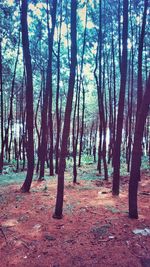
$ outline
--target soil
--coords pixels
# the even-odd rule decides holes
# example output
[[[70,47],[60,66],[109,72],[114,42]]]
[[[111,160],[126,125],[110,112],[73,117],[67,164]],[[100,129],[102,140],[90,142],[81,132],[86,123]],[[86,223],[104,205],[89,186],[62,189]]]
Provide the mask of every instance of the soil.
[[[26,194],[20,193],[20,184],[13,184],[0,187],[0,194],[1,213],[0,236],[0,266],[5,267],[89,267],[150,267],[150,236],[132,233],[136,229],[141,229],[150,228],[150,214],[149,210],[150,204],[150,191],[149,182],[150,174],[147,172],[143,173],[139,188],[138,198],[139,220],[128,219],[128,177],[121,177],[121,188],[119,197],[112,196],[111,189],[111,179],[107,182],[99,179],[99,176],[95,179],[82,180],[82,175],[80,175],[79,184],[73,185],[71,179],[71,174],[66,172],[63,219],[59,220],[52,218],[55,206],[57,182],[54,177],[40,183],[35,180],[32,184],[31,192]],[[93,167],[90,165],[82,170],[82,174],[88,173],[88,178],[90,173],[94,172]]]

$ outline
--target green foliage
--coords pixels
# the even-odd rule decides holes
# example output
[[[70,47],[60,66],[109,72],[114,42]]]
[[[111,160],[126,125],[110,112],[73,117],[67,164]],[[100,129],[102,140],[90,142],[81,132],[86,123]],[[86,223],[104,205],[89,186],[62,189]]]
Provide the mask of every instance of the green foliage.
[[[143,170],[150,170],[150,167],[149,160],[148,156],[143,156],[142,159],[142,164],[141,165]]]
[[[85,154],[82,155],[82,160],[83,164],[93,164],[93,156]]]
[[[12,184],[17,184],[15,183],[19,184],[23,183],[23,182],[25,178],[26,173],[20,172],[22,173],[17,174],[12,172],[12,173],[1,175],[0,180],[0,186],[6,186]]]

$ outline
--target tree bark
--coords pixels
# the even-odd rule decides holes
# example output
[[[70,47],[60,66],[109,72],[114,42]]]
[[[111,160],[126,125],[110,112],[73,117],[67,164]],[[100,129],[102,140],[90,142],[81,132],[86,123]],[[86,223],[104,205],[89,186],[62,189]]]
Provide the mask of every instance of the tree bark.
[[[2,39],[0,36],[0,95],[1,111],[1,127],[0,125],[1,129],[1,145],[0,160],[0,174],[2,174],[3,166],[4,146],[4,137],[3,133],[4,131],[3,127],[4,129],[3,122],[4,118],[3,105],[3,87],[2,83],[3,85],[2,80]]]
[[[72,107],[73,96],[74,90],[75,80],[75,76],[77,61],[77,53],[76,32],[76,16],[77,2],[76,0],[72,0],[71,3],[71,60],[70,71],[69,84],[65,114],[64,123],[62,139],[61,149],[59,167],[58,177],[57,194],[56,204],[55,211],[53,218],[62,219],[63,205],[64,185],[64,181],[65,161],[67,153],[67,145],[70,129],[70,122]]]
[[[138,73],[137,90],[137,112],[136,117],[138,117],[138,112],[140,108],[140,106],[142,102],[143,93],[142,78],[142,60],[143,48],[145,32],[146,19],[148,4],[148,0],[145,0],[144,3],[144,10],[142,23],[142,27],[140,36],[139,41],[138,58]]]
[[[20,29],[19,31],[19,38],[18,45],[17,54],[15,62],[14,71],[13,76],[11,89],[10,102],[10,108],[8,117],[8,121],[7,130],[6,129],[8,136],[8,141],[9,143],[7,145],[8,149],[7,153],[8,151],[8,161],[10,162],[11,147],[12,139],[12,135],[13,119],[13,107],[14,95],[15,83],[17,67],[19,57],[20,43]],[[9,140],[10,138],[10,142]]]
[[[58,47],[57,58],[57,82],[56,99],[56,117],[57,129],[56,138],[55,155],[55,159],[56,157],[55,164],[55,173],[58,174],[58,167],[59,155],[60,137],[61,124],[60,113],[60,106],[59,102],[60,92],[60,54],[61,36],[62,18],[62,2],[61,4],[60,18],[59,33]]]
[[[26,178],[23,185],[22,184],[21,191],[24,192],[29,192],[32,181],[34,169],[34,148],[33,127],[33,87],[32,68],[31,59],[29,47],[28,26],[27,21],[27,17],[28,1],[26,0],[22,0],[21,18],[22,34],[23,54],[25,63],[26,77],[26,121],[27,141],[27,173]]]
[[[140,109],[138,115],[137,122],[135,130],[134,138],[134,142],[133,146],[132,155],[131,169],[129,187],[129,217],[137,219],[138,217],[137,198],[138,186],[140,169],[141,165],[141,145],[143,137],[144,128],[150,105],[150,76],[149,76],[146,87],[146,89]]]
[[[114,166],[113,179],[113,187],[112,189],[113,195],[119,195],[119,191],[120,173],[120,160],[121,144],[122,136],[123,120],[124,108],[125,92],[126,86],[127,66],[127,47],[128,27],[128,0],[124,0],[123,3],[123,34],[122,38],[123,42],[123,49],[121,63],[121,77],[120,88],[119,103],[117,121],[117,128],[116,139],[114,148],[113,159]]]
[[[84,127],[84,121],[85,107],[85,91],[83,83],[82,85],[82,93],[83,97],[82,108],[82,121],[81,126],[80,139],[79,152],[79,156],[78,167],[82,166],[81,165],[81,158],[83,147],[83,141]]]
[[[51,31],[50,32],[49,19],[49,5],[48,0],[47,1],[47,19],[48,39],[48,50],[49,54],[47,70],[46,83],[46,88],[44,94],[43,104],[42,115],[42,125],[41,130],[42,130],[41,134],[42,136],[40,154],[41,152],[40,172],[39,181],[40,179],[41,181],[44,176],[44,171],[45,163],[47,156],[47,151],[48,131],[47,129],[49,125],[50,135],[50,151],[49,155],[50,163],[50,175],[53,175],[53,129],[52,108],[52,61],[53,43],[55,26],[56,20],[56,16],[57,0],[53,0],[52,5],[51,15],[52,25]],[[48,112],[48,117],[47,115]]]

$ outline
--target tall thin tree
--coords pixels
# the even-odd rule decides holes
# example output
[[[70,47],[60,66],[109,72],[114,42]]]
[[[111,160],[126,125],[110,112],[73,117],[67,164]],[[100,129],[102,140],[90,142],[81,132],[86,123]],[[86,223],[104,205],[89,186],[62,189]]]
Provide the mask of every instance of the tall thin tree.
[[[75,79],[77,60],[77,51],[76,30],[76,18],[77,0],[71,0],[71,61],[70,70],[69,85],[67,99],[66,107],[65,111],[64,124],[62,138],[61,148],[59,166],[58,175],[57,196],[55,210],[53,217],[53,218],[60,219],[62,218],[63,206],[64,185],[64,179],[65,163],[67,152],[67,145],[70,129],[70,122],[72,107],[73,96],[74,92]]]
[[[2,173],[3,167],[3,162],[4,146],[4,140],[3,129],[4,131],[3,123],[4,117],[3,112],[4,114],[3,109],[3,91],[2,84],[3,86],[2,79],[2,39],[0,35],[0,95],[1,111],[0,109],[1,113],[1,127],[0,125],[1,129],[1,145],[0,160],[0,174]]]
[[[61,123],[60,106],[60,73],[60,56],[61,40],[62,18],[62,3],[61,1],[60,18],[59,27],[58,42],[57,59],[57,81],[56,98],[56,118],[57,130],[56,137],[55,154],[55,159],[56,157],[55,164],[55,171],[58,175],[58,163],[59,155],[60,137]]]
[[[126,86],[127,66],[127,48],[128,28],[128,0],[123,0],[123,26],[122,43],[123,47],[121,63],[121,76],[120,87],[119,104],[118,108],[117,125],[116,139],[115,142],[113,157],[114,170],[113,175],[113,190],[112,188],[113,195],[118,195],[119,193],[120,172],[120,164],[121,144],[122,136],[123,120],[124,110],[125,92]]]
[[[53,0],[51,4],[51,6],[50,3],[51,2],[47,0],[47,20],[48,40],[48,61],[46,79],[46,87],[44,91],[43,104],[42,112],[41,133],[41,141],[40,154],[41,152],[40,161],[40,171],[39,180],[41,180],[44,176],[44,172],[45,162],[47,154],[47,150],[48,130],[48,122],[49,120],[50,138],[50,156],[49,154],[50,160],[50,175],[53,175],[53,131],[52,110],[52,56],[53,48],[54,32],[55,28],[56,18],[57,0]],[[51,13],[50,11],[51,17],[51,21],[52,25],[50,30],[49,19],[49,4],[51,9]],[[49,112],[49,117],[48,114],[48,110]]]
[[[22,0],[21,15],[22,36],[23,54],[25,64],[26,78],[26,122],[27,142],[27,173],[26,178],[21,188],[22,193],[23,192],[28,192],[30,189],[31,184],[33,176],[34,168],[34,148],[33,127],[33,116],[34,118],[33,109],[33,85],[32,68],[30,52],[29,45],[28,28],[27,17],[28,1],[26,0]]]
[[[139,39],[138,57],[138,73],[137,90],[137,112],[136,117],[138,117],[138,112],[140,108],[140,106],[142,102],[143,93],[142,78],[142,59],[144,58],[142,58],[144,42],[145,31],[146,21],[147,12],[148,4],[148,0],[145,0],[144,3],[144,10],[142,23],[142,27]]]
[[[137,219],[138,217],[137,198],[138,186],[140,169],[141,165],[141,145],[143,137],[144,128],[150,105],[150,76],[149,76],[146,87],[146,89],[141,105],[138,115],[135,131],[134,137],[134,141],[132,153],[131,169],[129,187],[129,217],[132,218]]]

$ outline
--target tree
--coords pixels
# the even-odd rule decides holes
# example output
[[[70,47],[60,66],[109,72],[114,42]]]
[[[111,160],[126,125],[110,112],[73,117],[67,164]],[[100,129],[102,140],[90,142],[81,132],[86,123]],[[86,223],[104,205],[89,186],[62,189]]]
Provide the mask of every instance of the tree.
[[[138,217],[137,198],[138,186],[140,169],[141,165],[141,145],[143,137],[144,127],[148,113],[150,105],[150,76],[149,76],[146,87],[145,93],[142,101],[137,120],[136,129],[135,127],[134,141],[132,153],[131,169],[129,185],[129,217],[137,219]]]
[[[73,94],[74,93],[75,77],[77,61],[77,53],[76,32],[76,16],[77,2],[76,0],[72,0],[71,3],[71,59],[70,70],[69,85],[67,99],[66,107],[65,111],[64,124],[62,138],[61,148],[59,166],[58,175],[57,196],[55,210],[55,214],[54,212],[53,218],[60,219],[62,218],[63,205],[64,185],[64,181],[65,161],[67,153],[67,143],[69,135],[70,129],[70,120],[72,108]]]
[[[119,195],[119,191],[120,173],[120,164],[121,144],[122,137],[123,119],[124,110],[125,90],[126,86],[127,66],[127,47],[128,27],[128,0],[123,0],[123,30],[122,39],[123,47],[121,63],[121,72],[120,91],[118,108],[117,125],[116,139],[115,141],[113,157],[114,170],[113,175],[113,187],[112,189],[113,195]]]
[[[136,116],[138,117],[138,111],[139,111],[142,100],[143,95],[142,82],[142,61],[143,47],[145,32],[146,19],[147,13],[148,4],[148,0],[145,0],[144,3],[144,10],[142,23],[142,27],[140,36],[139,41],[138,58],[138,75],[137,88],[138,86],[137,91],[137,112]]]
[[[13,105],[14,95],[15,83],[17,67],[19,57],[20,43],[20,31],[19,29],[18,44],[17,54],[16,58],[15,63],[13,76],[11,88],[10,103],[8,118],[8,124],[6,129],[5,130],[5,139],[6,153],[6,158],[7,156],[7,152],[8,154],[8,159],[10,163],[11,146],[12,140],[12,135],[13,119],[14,116],[13,111]],[[10,142],[8,142],[8,136],[10,136]]]
[[[2,39],[0,36],[0,91],[1,99],[0,97],[1,109],[1,127],[0,125],[1,129],[1,145],[0,160],[0,175],[2,172],[3,166],[3,162],[4,146],[4,142],[3,127],[3,118],[4,120],[3,115],[3,90],[2,85],[3,87],[2,78]]]
[[[42,138],[40,149],[40,158],[41,160],[39,181],[40,180],[44,177],[44,172],[45,162],[47,154],[47,150],[48,132],[48,127],[50,131],[50,151],[49,155],[50,161],[50,175],[53,175],[53,130],[52,109],[52,58],[53,48],[54,32],[55,28],[56,18],[57,0],[53,0],[51,6],[51,18],[52,26],[50,31],[49,18],[49,4],[48,0],[47,1],[47,20],[48,40],[48,63],[47,68],[46,83],[46,87],[44,91],[43,107],[42,112],[42,123],[41,127],[42,133],[41,132]]]
[[[22,193],[23,192],[29,192],[33,176],[34,168],[34,148],[33,127],[33,115],[34,117],[33,110],[33,87],[32,68],[31,59],[29,47],[28,27],[27,20],[27,15],[28,1],[26,0],[22,0],[21,17],[22,35],[23,55],[25,64],[26,78],[26,122],[27,142],[27,173],[26,178],[21,188]]]
[[[57,60],[57,81],[56,98],[56,115],[57,131],[56,138],[55,155],[56,160],[55,163],[55,171],[57,175],[58,173],[58,165],[59,153],[60,137],[61,123],[60,106],[59,100],[60,96],[60,55],[61,41],[61,37],[62,19],[62,2],[61,4],[60,17],[59,30],[58,43]]]
[[[143,96],[142,75],[142,61],[143,47],[145,32],[146,19],[147,13],[148,4],[148,0],[145,0],[144,3],[144,10],[142,23],[142,27],[140,36],[139,40],[138,57],[138,73],[137,90],[137,107],[136,116],[136,120],[137,122],[138,115],[139,109],[140,111],[140,107],[142,100]],[[140,171],[139,173],[139,180],[140,178]],[[142,147],[141,149],[141,154],[142,152]],[[135,127],[136,129],[136,124]]]
[[[78,74],[77,76],[77,83],[76,96],[74,108],[73,120],[72,131],[72,137],[73,153],[73,183],[77,183],[77,166],[76,162],[77,152],[78,141],[79,133],[79,117],[80,101],[80,90],[78,78]]]
[[[82,111],[81,126],[80,134],[79,149],[79,156],[78,167],[81,167],[81,158],[83,146],[83,139],[84,129],[84,125],[85,109],[85,89],[83,83],[82,84]]]

